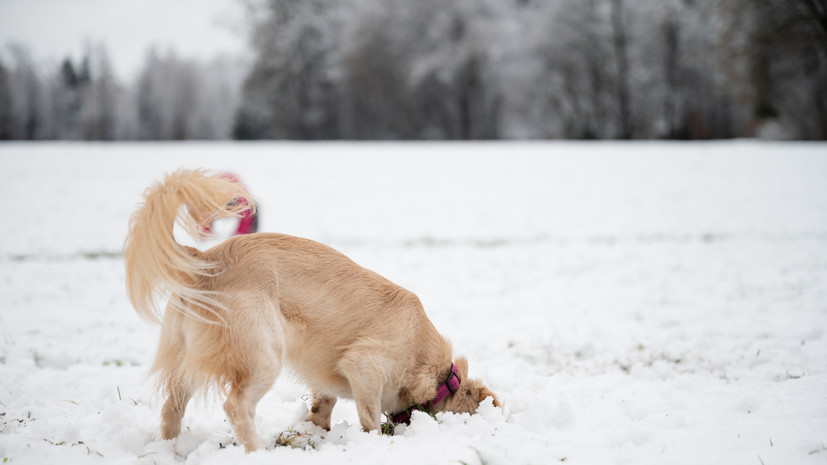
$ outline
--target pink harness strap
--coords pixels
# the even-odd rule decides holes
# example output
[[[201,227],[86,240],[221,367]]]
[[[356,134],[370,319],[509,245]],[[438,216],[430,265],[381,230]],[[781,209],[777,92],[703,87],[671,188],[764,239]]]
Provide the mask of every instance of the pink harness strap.
[[[256,216],[251,209],[248,209],[243,212],[243,216],[241,216],[235,235],[243,235],[256,232]],[[248,191],[247,187],[244,184],[239,177],[232,173],[228,172],[223,172],[218,175],[219,178],[225,179],[237,184],[246,191]],[[239,204],[243,206],[249,205],[245,199],[240,199]]]
[[[456,366],[452,363],[451,371],[447,379],[437,389],[436,395],[434,399],[424,404],[415,404],[403,411],[390,416],[390,421],[394,424],[398,424],[402,423],[406,424],[410,423],[412,411],[417,410],[425,411],[430,413],[430,408],[446,399],[449,396],[455,393],[459,388],[460,384],[460,380],[458,376]]]

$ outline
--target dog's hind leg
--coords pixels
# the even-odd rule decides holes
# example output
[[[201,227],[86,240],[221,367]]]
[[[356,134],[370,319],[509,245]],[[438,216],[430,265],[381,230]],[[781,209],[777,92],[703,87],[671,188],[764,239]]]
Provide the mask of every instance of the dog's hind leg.
[[[166,397],[161,416],[161,429],[163,439],[167,440],[177,437],[181,429],[181,422],[194,389],[183,380],[184,362],[187,350],[180,324],[182,318],[179,312],[172,310],[170,305],[165,313],[163,326],[157,354],[151,371],[157,373],[161,381],[161,389]]]
[[[313,392],[312,399],[311,408],[308,420],[320,427],[326,430],[330,430],[331,414],[338,398],[326,396],[317,392]]]
[[[167,399],[162,410],[162,437],[166,440],[174,438],[179,435],[181,428],[181,422],[185,412],[188,403],[192,395],[191,391],[180,381],[167,380],[165,389],[167,393]]]
[[[234,312],[234,319],[225,337],[228,342],[222,353],[225,379],[230,385],[230,390],[224,405],[225,412],[235,432],[238,442],[243,445],[248,453],[263,448],[264,444],[256,431],[255,420],[256,406],[261,399],[271,388],[282,368],[285,356],[284,335],[277,307],[272,302],[278,302],[278,295],[274,288],[271,298],[263,301],[245,301],[241,299]]]
[[[277,376],[279,370],[274,367],[258,367],[249,378],[233,385],[224,405],[224,409],[235,431],[238,440],[245,448],[246,452],[251,452],[263,448],[264,444],[256,431],[254,422],[256,406],[261,399],[272,386]]]

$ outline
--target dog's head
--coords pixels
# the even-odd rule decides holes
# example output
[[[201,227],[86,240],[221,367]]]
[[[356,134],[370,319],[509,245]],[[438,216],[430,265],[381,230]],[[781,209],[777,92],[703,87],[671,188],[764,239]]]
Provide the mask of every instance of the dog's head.
[[[500,407],[501,405],[496,395],[485,386],[480,380],[468,378],[468,360],[464,357],[459,357],[455,360],[455,364],[460,381],[460,385],[457,391],[446,399],[444,410],[459,413],[475,413],[481,402],[488,397],[492,397],[494,406]]]

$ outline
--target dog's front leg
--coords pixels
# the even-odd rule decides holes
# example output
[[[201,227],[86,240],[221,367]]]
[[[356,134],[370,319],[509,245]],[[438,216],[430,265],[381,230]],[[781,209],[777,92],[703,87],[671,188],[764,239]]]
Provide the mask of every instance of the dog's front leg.
[[[361,424],[364,431],[367,432],[374,430],[379,430],[381,422],[381,405],[379,393],[363,392],[360,393],[354,392],[355,400]]]
[[[382,377],[377,371],[361,366],[352,366],[345,370],[345,374],[349,382],[356,405],[362,427],[365,432],[379,429],[381,422],[381,387],[383,383]]]

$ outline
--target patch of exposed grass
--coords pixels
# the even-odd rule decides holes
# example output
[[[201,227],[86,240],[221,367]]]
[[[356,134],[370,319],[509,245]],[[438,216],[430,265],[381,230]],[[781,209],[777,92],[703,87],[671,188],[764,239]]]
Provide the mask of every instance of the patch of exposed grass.
[[[91,260],[106,259],[118,259],[122,257],[122,255],[120,252],[106,251],[85,251],[80,253],[83,258]]]
[[[315,449],[316,445],[312,440],[312,434],[299,432],[292,429],[293,428],[288,428],[288,430],[279,434],[275,441],[275,446],[284,446],[294,448],[311,449]]]

